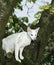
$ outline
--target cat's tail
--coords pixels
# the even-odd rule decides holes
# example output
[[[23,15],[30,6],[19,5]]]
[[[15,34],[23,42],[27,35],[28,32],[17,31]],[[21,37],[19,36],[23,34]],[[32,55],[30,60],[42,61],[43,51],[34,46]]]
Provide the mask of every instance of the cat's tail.
[[[10,62],[13,58],[11,57],[13,57],[12,53],[8,52],[10,53],[8,53],[4,56],[5,62]]]
[[[11,59],[13,56],[14,55],[10,52],[8,52],[8,54],[7,52],[5,56],[9,59]]]

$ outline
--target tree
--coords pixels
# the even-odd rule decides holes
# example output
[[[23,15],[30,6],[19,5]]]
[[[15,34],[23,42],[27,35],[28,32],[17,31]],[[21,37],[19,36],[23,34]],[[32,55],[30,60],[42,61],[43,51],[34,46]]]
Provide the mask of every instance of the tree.
[[[29,58],[28,59],[25,57],[26,59],[21,64],[15,61],[13,58],[13,61],[10,62],[7,62],[4,59],[2,55],[3,55],[1,50],[2,50],[2,48],[0,48],[0,58],[1,58],[1,61],[0,62],[2,62],[0,63],[1,65],[4,64],[3,62],[6,62],[6,65],[15,65],[16,64],[16,65],[24,65],[25,63],[26,65],[30,65],[31,64],[31,65],[35,65],[36,64],[36,65],[40,65],[40,62],[42,62],[44,58],[43,54],[44,54],[45,46],[47,46],[48,43],[48,40],[49,40],[50,36],[54,32],[54,29],[53,29],[54,28],[54,19],[53,19],[54,18],[54,15],[53,15],[54,13],[52,14],[50,13],[50,9],[53,7],[54,7],[54,0],[52,0],[51,7],[50,8],[43,11],[38,24],[36,25],[35,26],[31,25],[31,28],[35,28],[39,26],[40,27],[40,30],[38,35],[39,37],[37,37],[37,40],[35,41],[35,44],[34,47],[32,48],[32,45],[30,46],[30,48],[28,46],[29,50],[26,49],[24,50],[25,51],[24,54],[26,54],[25,52],[26,52],[26,50],[27,50],[27,56],[30,56],[28,53],[28,52],[33,53],[33,54],[30,55],[34,57],[30,57],[35,60],[35,62],[32,62],[32,60],[31,59],[29,63],[27,63],[28,62]],[[5,26],[7,22],[9,17],[12,13],[13,12],[13,9],[16,5],[17,2],[21,2],[21,0],[20,1],[18,1],[17,0],[15,1],[15,0],[9,0],[9,1],[6,0],[6,1],[2,0],[0,1],[0,5],[1,7],[0,8],[1,10],[0,11],[1,15],[0,15],[0,47],[1,47],[1,40],[2,40],[4,34]],[[31,48],[32,52],[29,51]],[[25,62],[26,60],[27,62]],[[20,23],[19,23],[20,24]],[[32,49],[33,49],[33,50]],[[32,64],[31,64],[32,63]]]
[[[16,5],[16,3],[21,1],[22,0],[16,1],[18,0],[8,0],[10,1],[6,0],[7,1],[3,0],[0,0],[0,59],[1,59],[2,51],[1,50],[2,50],[1,46],[2,48],[1,41],[4,35],[5,26],[7,22],[10,15],[12,14],[13,10],[13,9]],[[1,61],[0,60],[0,62],[1,62]]]
[[[54,16],[54,14],[53,16],[54,12],[52,15],[50,9],[52,10],[51,8],[54,8],[54,1],[52,0],[51,7],[50,8],[45,10],[43,11],[38,24],[35,26],[31,26],[32,28],[35,27],[34,28],[38,26],[40,26],[39,37],[37,39],[36,44],[37,42],[36,49],[37,49],[35,53],[34,51],[35,54],[34,57],[36,60],[38,62],[38,64],[37,65],[41,65],[43,64],[40,63],[40,64],[39,63],[39,62],[41,62],[44,60],[44,54],[45,48],[48,44],[48,41],[51,35],[54,31],[53,27],[54,29],[54,18],[53,20]],[[51,52],[52,54],[53,50],[52,48],[50,54]],[[46,59],[47,59],[47,58],[46,57]],[[54,11],[54,10],[53,10],[53,11]]]

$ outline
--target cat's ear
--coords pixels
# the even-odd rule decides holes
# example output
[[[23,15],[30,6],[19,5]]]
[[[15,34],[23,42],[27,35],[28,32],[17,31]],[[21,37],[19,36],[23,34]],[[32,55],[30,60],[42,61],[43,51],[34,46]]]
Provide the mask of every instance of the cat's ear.
[[[40,28],[39,26],[37,29],[36,27],[36,32],[38,32]]]
[[[29,27],[27,27],[27,32],[31,32],[31,28]]]

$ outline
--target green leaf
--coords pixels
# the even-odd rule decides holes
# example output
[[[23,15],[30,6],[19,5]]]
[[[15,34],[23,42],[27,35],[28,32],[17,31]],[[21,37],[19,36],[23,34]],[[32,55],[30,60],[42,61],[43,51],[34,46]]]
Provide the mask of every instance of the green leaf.
[[[12,23],[13,23],[13,19],[11,15],[9,18],[9,22]]]
[[[37,11],[39,12],[35,13],[34,17],[36,18],[40,17],[40,16],[42,12],[43,11]]]
[[[28,0],[28,2],[32,2],[35,3],[36,0]]]
[[[23,16],[22,21],[28,23],[28,17],[24,17]]]
[[[54,7],[51,7],[50,10],[50,14],[54,14]]]
[[[16,9],[17,8],[21,10],[23,10],[22,6],[20,5],[22,4],[17,3]]]
[[[51,3],[50,5],[47,1],[45,5],[38,7],[42,10],[45,10],[50,8],[51,7]]]

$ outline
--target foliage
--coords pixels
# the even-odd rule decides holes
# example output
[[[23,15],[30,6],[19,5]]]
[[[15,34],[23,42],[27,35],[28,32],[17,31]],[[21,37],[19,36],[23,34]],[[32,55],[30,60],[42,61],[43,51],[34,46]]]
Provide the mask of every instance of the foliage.
[[[54,14],[54,7],[51,6],[50,10],[50,14]]]
[[[21,10],[23,10],[23,9],[20,3],[17,3],[16,5],[16,9],[17,8]]]
[[[51,3],[50,5],[47,1],[46,4],[42,6],[40,6],[40,9],[43,10],[49,9],[51,7]]]
[[[35,3],[36,0],[28,0],[28,2],[32,2]]]
[[[19,18],[18,19],[15,15],[11,15],[13,16],[10,16],[8,22],[6,26],[5,35],[6,36],[14,33],[23,31],[23,27],[21,27],[21,23],[23,25],[24,24],[26,26],[24,23],[24,22],[28,23],[28,18],[27,17]]]
[[[51,3],[50,5],[47,1],[46,4],[42,6],[40,6],[40,8],[43,12],[43,10],[47,10],[47,8],[50,12],[50,14],[54,14],[54,7],[51,6]]]

